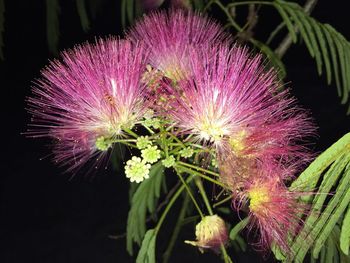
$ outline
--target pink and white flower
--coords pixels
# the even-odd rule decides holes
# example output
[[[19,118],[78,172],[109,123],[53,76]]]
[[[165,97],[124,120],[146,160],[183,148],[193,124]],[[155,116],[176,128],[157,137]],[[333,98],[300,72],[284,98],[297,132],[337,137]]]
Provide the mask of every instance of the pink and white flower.
[[[68,51],[63,52],[61,61],[54,60],[42,72],[43,79],[37,81],[36,85],[33,89],[33,96],[29,98],[29,112],[33,114],[33,129],[28,132],[32,135],[38,137],[42,136],[54,138],[55,142],[53,151],[55,161],[68,166],[68,170],[75,170],[94,156],[98,160],[101,154],[111,146],[114,137],[122,136],[124,128],[132,128],[143,116],[148,104],[144,84],[140,81],[146,66],[146,51],[141,45],[124,40],[110,38],[106,40],[99,39],[95,44],[85,44]]]

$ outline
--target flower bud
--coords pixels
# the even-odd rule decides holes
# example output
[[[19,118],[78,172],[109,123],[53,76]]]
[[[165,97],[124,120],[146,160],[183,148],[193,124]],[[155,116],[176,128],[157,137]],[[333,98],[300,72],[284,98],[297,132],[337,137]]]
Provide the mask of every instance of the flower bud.
[[[216,215],[206,216],[196,225],[196,241],[185,241],[185,243],[190,244],[199,248],[202,253],[203,250],[208,248],[216,250],[222,245],[223,245],[227,242],[228,238],[227,228],[223,219]]]

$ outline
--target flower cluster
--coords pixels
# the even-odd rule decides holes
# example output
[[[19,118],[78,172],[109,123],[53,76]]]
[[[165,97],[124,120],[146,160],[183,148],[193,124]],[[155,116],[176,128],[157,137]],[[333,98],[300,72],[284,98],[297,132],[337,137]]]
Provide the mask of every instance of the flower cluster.
[[[85,44],[63,53],[61,61],[53,61],[43,72],[43,79],[39,80],[33,90],[34,95],[29,98],[29,110],[34,116],[34,128],[30,133],[34,136],[48,136],[56,140],[54,148],[55,161],[65,164],[69,170],[75,170],[91,159],[98,160],[113,147],[114,143],[123,143],[136,149],[140,153],[126,162],[125,173],[131,182],[139,183],[148,178],[152,163],[161,162],[165,168],[175,167],[180,163],[186,162],[219,170],[221,184],[234,196],[233,203],[238,210],[249,210],[250,228],[256,227],[260,233],[260,245],[266,248],[275,243],[288,253],[288,235],[297,233],[301,223],[296,215],[306,210],[296,202],[300,194],[289,191],[285,184],[312,157],[302,143],[305,137],[313,134],[313,127],[305,111],[299,108],[287,89],[283,89],[275,70],[265,68],[262,55],[253,55],[247,48],[236,45],[216,22],[201,14],[173,10],[168,12],[155,12],[143,17],[128,33],[125,40],[114,39],[100,40],[93,44]],[[226,243],[227,235],[224,221],[216,216],[204,217],[196,229],[197,241],[190,243],[203,248],[216,248]]]

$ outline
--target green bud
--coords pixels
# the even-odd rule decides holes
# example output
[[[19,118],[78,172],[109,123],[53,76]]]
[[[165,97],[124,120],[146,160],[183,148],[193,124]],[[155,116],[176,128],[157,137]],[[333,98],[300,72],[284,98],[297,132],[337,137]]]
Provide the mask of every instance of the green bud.
[[[163,160],[162,159],[162,164],[167,168],[169,168],[173,166],[174,166],[175,162],[175,159],[173,155],[170,155],[169,157]]]
[[[141,151],[141,154],[144,160],[149,163],[155,163],[159,158],[160,160],[161,152],[157,147],[158,146],[147,146],[147,148]]]
[[[181,157],[188,158],[189,158],[194,154],[194,150],[190,147],[187,147],[183,149],[179,152]]]
[[[141,136],[137,138],[136,144],[137,148],[141,150],[147,148],[147,146],[151,145],[152,143],[149,139],[149,137],[147,136]]]
[[[141,183],[144,179],[148,179],[149,177],[149,173],[151,166],[152,165],[148,164],[143,160],[139,157],[133,156],[132,159],[127,161],[125,168],[125,173],[126,177],[130,179],[131,182]]]
[[[103,151],[107,151],[112,145],[112,140],[110,138],[106,138],[103,136],[96,138],[95,146],[98,150]]]

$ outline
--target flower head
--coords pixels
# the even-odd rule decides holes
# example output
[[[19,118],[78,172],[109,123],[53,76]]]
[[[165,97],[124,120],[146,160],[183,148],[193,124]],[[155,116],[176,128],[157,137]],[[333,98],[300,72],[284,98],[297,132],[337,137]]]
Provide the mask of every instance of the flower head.
[[[189,147],[187,147],[179,151],[181,157],[188,158],[190,158],[194,153],[194,152],[193,148]]]
[[[131,182],[141,183],[144,179],[148,179],[149,177],[149,173],[151,166],[152,165],[148,164],[143,160],[139,157],[133,156],[132,159],[127,161],[125,168],[125,173],[126,177],[130,179]]]
[[[212,44],[217,41],[221,41],[226,38],[226,35],[218,24],[207,17],[190,11],[186,12],[182,10],[173,10],[167,12],[154,12],[145,16],[141,20],[136,23],[134,28],[129,31],[128,36],[132,41],[143,41],[150,51],[149,62],[154,71],[160,71],[162,75],[172,80],[177,81],[187,78],[190,74],[190,67],[191,59],[188,52],[192,47],[199,48]]]
[[[271,69],[266,69],[262,62],[262,55],[252,56],[246,49],[237,46],[231,47],[224,45],[217,45],[204,52],[198,50],[192,52],[201,54],[191,56],[195,61],[191,63],[193,75],[190,80],[178,83],[178,90],[172,91],[175,98],[169,113],[169,118],[175,121],[182,133],[195,135],[191,137],[198,142],[215,147],[220,157],[225,159],[230,155],[241,158],[251,158],[255,159],[266,157],[285,160],[296,158],[305,159],[306,154],[304,148],[298,144],[302,137],[310,134],[313,130],[308,118],[304,112],[295,106],[295,100],[291,98],[287,90],[281,91],[279,82],[275,71]]]
[[[68,166],[68,170],[74,170],[97,154],[110,148],[113,138],[123,135],[123,128],[132,128],[142,117],[147,105],[144,86],[140,80],[145,68],[145,50],[141,45],[132,43],[128,41],[110,38],[106,40],[99,40],[94,44],[85,44],[68,51],[63,52],[61,61],[53,61],[42,72],[43,77],[33,89],[34,95],[28,99],[29,103],[29,110],[33,115],[33,130],[28,132],[35,136],[46,136],[56,139],[54,150],[55,160]]]
[[[137,148],[141,150],[146,148],[152,144],[152,142],[149,138],[148,136],[139,136],[137,139],[136,144]]]
[[[175,165],[175,161],[176,161],[174,156],[172,155],[170,155],[170,156],[163,160],[162,159],[162,164],[167,168],[169,168]]]
[[[198,247],[201,251],[208,248],[216,250],[222,245],[225,245],[228,239],[228,235],[227,230],[225,223],[223,219],[216,215],[208,216],[203,217],[201,221],[196,225],[196,230],[195,232],[197,241],[184,241],[187,243]]]
[[[260,248],[265,249],[270,248],[272,244],[278,245],[286,254],[290,253],[289,242],[289,238],[294,236],[300,229],[302,222],[300,218],[300,214],[304,214],[308,211],[307,206],[297,202],[298,198],[304,193],[292,192],[279,180],[278,176],[272,177],[271,176],[267,178],[255,178],[247,184],[245,189],[239,196],[240,202],[247,202],[249,207],[250,227],[249,225],[250,230],[256,228],[259,232],[258,237],[258,241],[256,245]]]
[[[154,163],[159,159],[161,155],[161,151],[159,150],[157,146],[150,146],[149,144],[149,146],[141,151],[142,156],[145,161],[150,163]]]

